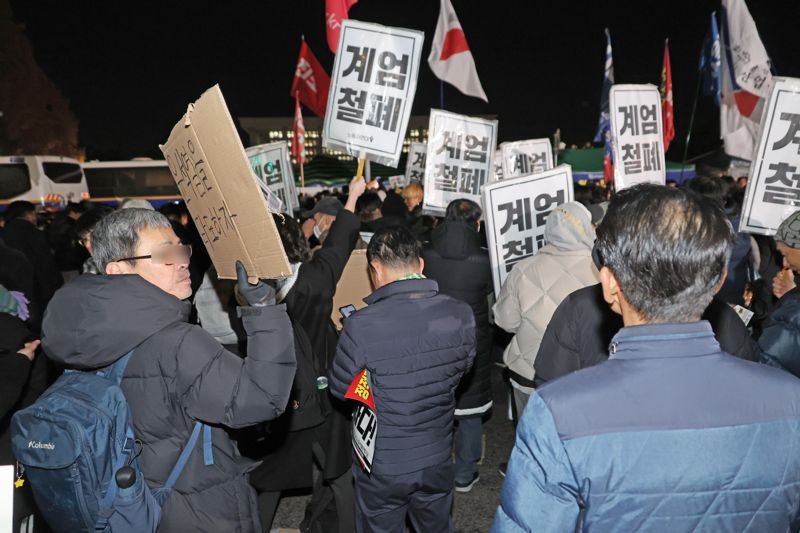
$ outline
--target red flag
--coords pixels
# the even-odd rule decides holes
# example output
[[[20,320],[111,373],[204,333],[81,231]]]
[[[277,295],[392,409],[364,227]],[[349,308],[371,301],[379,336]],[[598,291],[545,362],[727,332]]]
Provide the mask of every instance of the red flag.
[[[296,106],[294,119],[292,145],[291,148],[292,155],[297,159],[298,164],[302,165],[305,160],[305,148],[304,144],[305,140],[305,130],[300,105],[299,94],[295,94]]]
[[[666,152],[671,142],[675,136],[673,109],[673,102],[672,79],[669,53],[668,40],[665,42],[664,57],[662,71],[662,79],[660,89],[661,97],[662,117],[664,152]]]
[[[337,52],[338,43],[342,20],[347,19],[349,10],[358,0],[326,0],[326,14],[327,38],[329,47],[334,54]]]
[[[296,97],[299,93],[299,100],[321,118],[324,118],[326,110],[330,83],[330,78],[303,38],[297,63],[296,70],[291,89],[291,96]]]

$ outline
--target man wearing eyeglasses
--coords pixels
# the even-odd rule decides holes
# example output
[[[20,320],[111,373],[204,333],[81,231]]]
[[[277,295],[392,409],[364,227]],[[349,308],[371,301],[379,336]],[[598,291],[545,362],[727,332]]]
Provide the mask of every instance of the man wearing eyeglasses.
[[[280,416],[287,403],[296,367],[291,325],[283,305],[274,305],[274,291],[264,282],[249,286],[244,268],[239,268],[241,293],[250,305],[238,309],[248,336],[248,356],[243,359],[226,350],[200,327],[187,323],[191,287],[188,267],[192,247],[181,244],[167,219],[158,212],[142,209],[127,209],[114,212],[98,222],[92,229],[92,255],[103,275],[79,277],[56,294],[47,310],[43,328],[43,345],[48,356],[68,367],[84,369],[103,368],[133,350],[121,384],[133,415],[135,436],[142,442],[141,465],[150,487],[162,486],[197,421],[212,426],[213,464],[206,467],[203,446],[195,447],[162,512],[159,531],[261,531],[254,493],[246,477],[253,463],[241,457],[225,429],[248,426]]]

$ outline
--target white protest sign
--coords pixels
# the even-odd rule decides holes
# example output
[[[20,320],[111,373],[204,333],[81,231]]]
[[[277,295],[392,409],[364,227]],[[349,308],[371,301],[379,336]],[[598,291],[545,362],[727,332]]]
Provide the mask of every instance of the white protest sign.
[[[741,217],[740,231],[773,236],[781,222],[800,208],[800,79],[788,78],[774,78],[775,83],[770,94],[762,117],[761,132],[755,159],[751,166]]]
[[[273,219],[245,152],[219,87],[215,85],[202,94],[196,102],[189,105],[185,114],[173,128],[167,141],[159,146],[213,262],[220,279],[237,279],[235,262],[241,259],[253,283],[258,278],[276,278],[291,275],[291,269]]]
[[[494,151],[493,160],[493,174],[490,182],[500,181],[504,179],[504,176],[502,162],[502,149],[498,149]]]
[[[363,157],[395,168],[401,153],[415,93],[424,33],[419,31],[390,27],[348,19],[343,21],[336,55],[323,130],[323,147],[342,149],[354,157]]]
[[[654,85],[613,85],[610,91],[611,128],[614,141],[614,176],[616,191],[642,183],[654,183],[664,185],[666,181],[665,159],[663,145],[663,131],[659,90]]]
[[[571,165],[560,165],[554,169],[524,177],[509,179],[487,185],[483,190],[483,199],[484,217],[493,276],[494,291],[497,296],[510,271],[517,262],[532,256],[544,245],[544,230],[547,215],[557,206],[574,200],[574,196]]]
[[[549,138],[544,138],[502,143],[500,146],[502,162],[503,176],[506,179],[529,175],[551,169],[554,167],[552,147]]]
[[[431,110],[425,172],[424,203],[424,211],[439,216],[443,215],[448,204],[454,199],[467,198],[479,203],[481,187],[487,183],[493,172],[493,155],[495,151],[497,132],[497,121],[465,116],[438,110]]]
[[[296,192],[294,176],[289,156],[289,150],[286,140],[274,143],[264,144],[247,148],[246,153],[256,175],[269,189],[273,193],[281,200],[285,212],[291,214],[293,210],[299,209],[299,200]]]
[[[403,188],[405,184],[405,175],[397,175],[386,177],[385,181],[390,187],[394,189]]]
[[[409,147],[405,177],[406,175],[406,184],[414,181],[422,183],[424,180],[425,164],[427,148],[426,143],[412,142]]]

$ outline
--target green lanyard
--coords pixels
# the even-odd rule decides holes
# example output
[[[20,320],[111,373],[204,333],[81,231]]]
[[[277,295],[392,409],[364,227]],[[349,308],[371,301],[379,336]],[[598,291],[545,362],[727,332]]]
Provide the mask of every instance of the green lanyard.
[[[397,280],[394,281],[412,280],[421,279],[425,279],[425,275],[424,277],[421,273],[412,273],[397,279]]]

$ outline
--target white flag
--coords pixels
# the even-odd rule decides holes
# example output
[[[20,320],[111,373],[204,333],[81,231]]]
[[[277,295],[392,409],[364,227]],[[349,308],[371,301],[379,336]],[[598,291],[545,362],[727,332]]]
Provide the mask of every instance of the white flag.
[[[489,102],[480,82],[476,69],[474,59],[471,53],[465,36],[450,0],[441,0],[440,11],[431,51],[428,61],[433,72],[438,78],[451,84],[464,94],[482,99]]]
[[[720,109],[721,136],[724,141],[726,154],[751,161],[759,132],[759,125],[765,102],[773,83],[769,59],[752,18],[744,0],[723,0],[722,7],[721,102]]]

